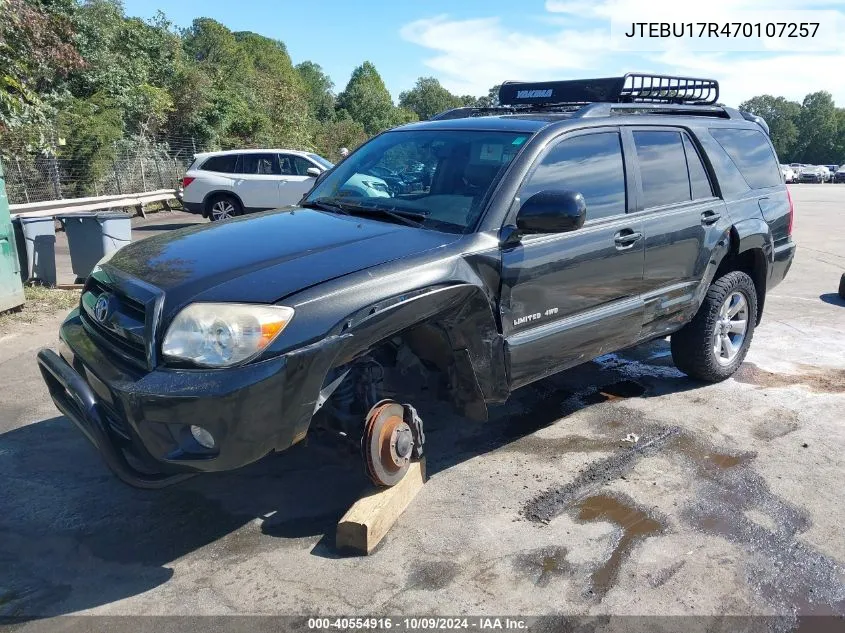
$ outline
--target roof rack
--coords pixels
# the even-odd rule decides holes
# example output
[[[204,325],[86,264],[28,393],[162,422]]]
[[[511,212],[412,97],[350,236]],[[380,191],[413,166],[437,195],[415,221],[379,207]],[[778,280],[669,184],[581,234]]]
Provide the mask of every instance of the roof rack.
[[[629,73],[621,77],[614,77],[542,82],[522,82],[506,81],[499,89],[499,101],[502,106],[576,106],[599,102],[612,103],[668,103],[680,105],[713,105],[718,101],[719,87],[717,80],[641,73]]]

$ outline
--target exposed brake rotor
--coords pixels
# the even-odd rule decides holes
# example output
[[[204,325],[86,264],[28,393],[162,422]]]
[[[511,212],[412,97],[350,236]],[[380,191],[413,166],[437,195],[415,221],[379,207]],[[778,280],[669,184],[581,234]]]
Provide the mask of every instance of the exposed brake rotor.
[[[393,486],[400,482],[410,467],[411,460],[415,453],[415,434],[405,419],[405,406],[391,400],[382,400],[371,409],[366,418],[361,444],[367,474],[377,486]]]

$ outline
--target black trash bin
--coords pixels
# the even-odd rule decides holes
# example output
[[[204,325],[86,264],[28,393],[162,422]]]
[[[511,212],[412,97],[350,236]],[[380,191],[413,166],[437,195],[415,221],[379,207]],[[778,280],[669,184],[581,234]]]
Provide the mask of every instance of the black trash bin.
[[[51,287],[56,285],[57,277],[55,255],[55,222],[53,217],[19,217],[14,218],[14,224],[22,281],[27,282],[38,282]]]
[[[67,236],[71,260],[72,269],[78,281],[84,280],[91,272],[96,264],[106,255],[123,247],[131,242],[131,218],[127,213],[118,212],[97,212],[64,214],[56,217],[61,221]]]

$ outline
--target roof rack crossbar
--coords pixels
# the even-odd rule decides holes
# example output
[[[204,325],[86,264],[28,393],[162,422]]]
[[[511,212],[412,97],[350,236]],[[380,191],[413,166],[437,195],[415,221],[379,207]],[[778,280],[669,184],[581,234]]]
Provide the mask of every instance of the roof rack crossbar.
[[[639,102],[699,105],[713,105],[718,101],[719,87],[717,80],[709,79],[641,73],[629,73],[621,77],[616,77],[540,82],[520,82],[506,81],[499,89],[499,101],[501,105],[517,107],[522,106],[582,105],[597,102],[620,103]]]

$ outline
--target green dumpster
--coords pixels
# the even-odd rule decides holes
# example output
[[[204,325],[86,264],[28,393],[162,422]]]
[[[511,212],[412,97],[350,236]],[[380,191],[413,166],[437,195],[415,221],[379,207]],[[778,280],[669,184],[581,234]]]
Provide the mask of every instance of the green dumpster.
[[[10,218],[10,214],[5,185],[4,169],[0,160],[0,312],[18,307],[24,303],[24,296],[20,273],[19,262],[15,241],[14,231]]]

